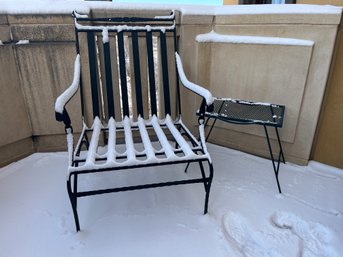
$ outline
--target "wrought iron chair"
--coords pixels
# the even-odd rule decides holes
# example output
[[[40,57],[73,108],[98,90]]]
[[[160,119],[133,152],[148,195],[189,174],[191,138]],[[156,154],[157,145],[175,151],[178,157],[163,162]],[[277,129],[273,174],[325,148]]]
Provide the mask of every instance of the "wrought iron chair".
[[[203,182],[205,190],[205,199],[204,214],[208,209],[208,203],[213,173],[212,161],[205,145],[204,120],[205,111],[211,111],[213,97],[209,91],[188,81],[184,73],[180,57],[177,53],[177,37],[174,11],[170,16],[161,16],[150,18],[125,17],[121,18],[89,18],[74,11],[76,43],[76,55],[73,82],[57,99],[55,104],[56,120],[64,122],[67,139],[69,158],[67,188],[75,220],[76,230],[81,230],[77,210],[77,198],[82,197],[115,192]],[[114,188],[102,188],[83,191],[78,191],[78,177],[96,173],[100,174],[105,172],[193,162],[199,163],[199,178],[193,178],[137,185],[126,185]],[[200,109],[199,124],[199,139],[192,135],[183,122],[181,116],[181,110],[179,80],[186,87],[203,98]],[[80,93],[83,128],[75,147],[70,117],[66,109],[67,104],[78,90]],[[126,148],[124,152],[116,151],[119,144]],[[102,140],[104,147],[103,155],[99,150]],[[208,169],[204,168],[203,162],[208,163]]]

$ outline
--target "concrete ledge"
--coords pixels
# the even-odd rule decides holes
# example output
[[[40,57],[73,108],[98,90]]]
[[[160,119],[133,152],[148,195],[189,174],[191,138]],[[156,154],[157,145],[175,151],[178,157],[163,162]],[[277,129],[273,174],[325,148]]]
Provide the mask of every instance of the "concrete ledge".
[[[218,15],[215,19],[215,23],[219,25],[228,24],[307,24],[336,25],[340,23],[340,15],[336,14],[254,14],[245,14],[247,15],[241,14],[243,15]]]

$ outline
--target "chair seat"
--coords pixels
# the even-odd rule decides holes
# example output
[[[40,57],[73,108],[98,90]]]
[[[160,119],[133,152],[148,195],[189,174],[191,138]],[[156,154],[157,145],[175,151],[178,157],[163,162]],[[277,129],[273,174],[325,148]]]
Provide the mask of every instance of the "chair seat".
[[[112,170],[137,167],[160,165],[174,163],[180,163],[205,160],[211,160],[206,148],[203,148],[201,142],[198,141],[185,126],[181,119],[174,121],[168,114],[165,119],[160,119],[154,116],[147,120],[140,117],[135,121],[127,117],[118,123],[112,117],[106,125],[102,124],[97,116],[91,128],[84,127],[77,145],[74,149],[79,149],[81,144],[85,138],[85,134],[91,134],[88,150],[81,154],[74,151],[74,161],[69,167],[69,173],[86,173],[87,171],[102,170]],[[105,146],[105,153],[101,154],[99,150],[99,141],[101,133],[107,134],[107,146]]]

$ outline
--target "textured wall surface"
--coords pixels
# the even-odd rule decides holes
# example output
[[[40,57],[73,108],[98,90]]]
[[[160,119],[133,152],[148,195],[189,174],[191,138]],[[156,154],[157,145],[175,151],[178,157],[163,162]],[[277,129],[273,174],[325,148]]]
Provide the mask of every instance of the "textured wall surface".
[[[218,15],[186,13],[177,15],[179,36],[179,50],[184,63],[184,68],[189,79],[210,89],[215,95],[220,96],[286,104],[286,117],[281,134],[287,160],[306,165],[309,158],[327,81],[338,27],[341,15],[336,13],[310,14],[260,14]],[[53,151],[65,149],[64,130],[63,125],[56,122],[54,116],[54,100],[71,83],[75,55],[74,44],[73,21],[69,15],[9,15],[1,14],[0,19],[0,39],[6,44],[0,47],[1,94],[0,109],[2,120],[6,120],[6,125],[1,124],[0,152],[3,156],[0,165],[16,159],[33,151]],[[217,122],[214,135],[210,138],[212,142],[259,155],[268,156],[266,141],[261,127],[252,126],[246,127],[232,126]],[[212,31],[225,35],[239,35],[313,40],[314,46],[269,45],[217,43],[199,43],[194,39],[198,35]],[[199,106],[200,99],[183,89],[183,118],[192,128],[197,123],[195,111]],[[107,10],[95,9],[93,16],[112,15],[130,15],[145,16],[149,14],[149,10]],[[76,133],[80,130],[80,99],[78,93],[68,106]],[[20,40],[29,40],[29,44],[19,45],[14,44]]]

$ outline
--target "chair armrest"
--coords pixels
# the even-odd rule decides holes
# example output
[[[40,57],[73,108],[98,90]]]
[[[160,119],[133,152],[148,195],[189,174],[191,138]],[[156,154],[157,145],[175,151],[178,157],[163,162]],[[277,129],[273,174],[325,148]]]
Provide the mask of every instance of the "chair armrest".
[[[70,86],[56,99],[55,106],[55,112],[60,114],[62,115],[66,104],[70,101],[77,91],[79,87],[80,75],[80,55],[78,54],[75,59],[73,80]]]
[[[201,86],[191,82],[188,80],[184,72],[183,67],[180,56],[179,56],[177,52],[175,52],[176,61],[178,74],[183,85],[190,90],[203,98],[199,111],[199,124],[202,124],[204,120],[205,114],[206,111],[210,112],[213,111],[213,106],[214,98],[209,90],[206,89]]]
[[[180,57],[177,52],[175,52],[177,68],[180,79],[183,85],[187,88],[205,99],[206,103],[207,106],[211,106],[213,104],[214,100],[214,99],[210,91],[206,89],[201,86],[191,82],[188,80],[184,72],[182,62]]]
[[[55,111],[56,121],[60,121],[65,123],[66,127],[70,127],[70,119],[68,114],[65,108],[66,105],[76,93],[79,87],[80,75],[80,55],[78,54],[75,59],[73,80],[70,86],[56,99],[55,106]]]

